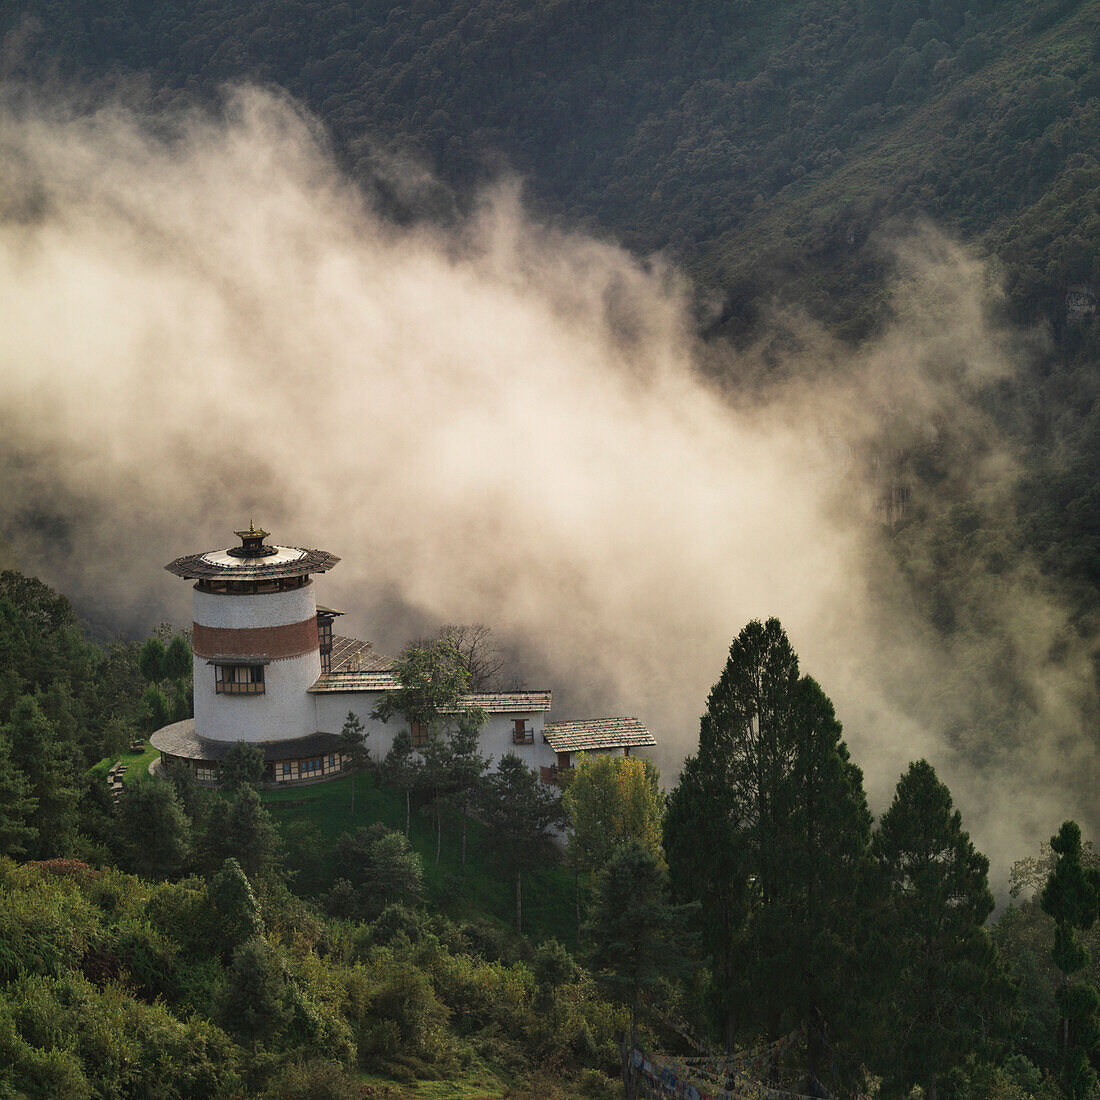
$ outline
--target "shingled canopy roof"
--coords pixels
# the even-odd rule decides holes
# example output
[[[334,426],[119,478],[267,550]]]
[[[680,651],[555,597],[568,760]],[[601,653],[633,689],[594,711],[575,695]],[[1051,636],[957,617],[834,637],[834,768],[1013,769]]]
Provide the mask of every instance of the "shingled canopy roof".
[[[280,554],[273,562],[262,558],[244,559],[230,563],[210,559],[228,552],[207,552],[185,556],[174,560],[164,567],[168,571],[187,580],[220,579],[245,581],[278,579],[325,572],[335,566],[341,559],[325,551],[292,547],[277,547],[276,550],[293,552],[292,560],[283,560],[287,555]]]
[[[605,750],[618,748],[656,746],[656,739],[638,719],[631,717],[616,717],[562,722],[545,723],[544,732],[545,738],[555,752],[572,752],[590,750]]]
[[[164,727],[151,734],[150,740],[155,748],[166,754],[193,760],[222,761],[237,742],[208,739],[195,734],[193,717]],[[265,760],[271,762],[297,759],[340,751],[341,739],[339,734],[317,732],[303,737],[254,743],[264,751]]]

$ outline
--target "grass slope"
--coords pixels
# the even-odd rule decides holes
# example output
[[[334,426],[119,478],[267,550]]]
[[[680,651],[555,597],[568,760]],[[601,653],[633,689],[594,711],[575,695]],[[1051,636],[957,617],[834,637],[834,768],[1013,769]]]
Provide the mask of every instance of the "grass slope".
[[[468,825],[466,868],[460,865],[460,838],[458,825],[444,832],[440,863],[435,863],[435,833],[431,822],[413,809],[409,839],[423,861],[426,884],[433,904],[455,919],[487,917],[513,928],[514,924],[514,895],[511,881],[506,881],[493,860],[491,839],[484,825],[471,820]],[[333,844],[341,834],[377,822],[398,830],[404,830],[405,811],[403,793],[380,784],[369,774],[356,775],[355,813],[351,814],[351,777],[310,786],[262,791],[263,801],[286,837],[290,824],[301,821],[316,827],[320,834],[319,859],[331,866]],[[523,876],[523,931],[536,942],[553,936],[573,951],[577,942],[573,879],[561,866],[544,866]]]
[[[127,765],[127,769],[123,776],[123,785],[129,786],[150,780],[148,769],[152,762],[159,757],[159,753],[147,740],[141,752],[126,751],[116,756],[105,757],[89,769],[91,774],[105,782],[110,768],[120,761]]]

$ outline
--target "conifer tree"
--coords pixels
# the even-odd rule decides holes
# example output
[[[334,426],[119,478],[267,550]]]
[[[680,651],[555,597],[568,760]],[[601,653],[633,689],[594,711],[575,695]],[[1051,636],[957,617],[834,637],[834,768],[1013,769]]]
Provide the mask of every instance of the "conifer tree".
[[[367,766],[369,758],[365,745],[365,736],[363,723],[350,709],[341,730],[340,739],[341,743],[340,750],[346,762],[345,766],[351,773],[351,794],[350,813],[354,817],[355,809],[355,789],[357,774]]]
[[[176,634],[164,650],[164,655],[160,665],[163,678],[176,681],[189,679],[193,672],[193,661],[192,652],[185,636],[181,634]]]
[[[449,777],[449,789],[444,807],[458,813],[461,819],[460,866],[464,869],[466,864],[467,840],[467,826],[469,811],[476,801],[486,775],[487,759],[479,752],[480,738],[480,721],[477,715],[466,714],[459,718],[457,727],[448,739],[446,761]]]
[[[212,878],[206,889],[206,898],[210,909],[215,932],[224,958],[229,959],[238,948],[248,940],[265,934],[259,906],[248,879],[236,859],[231,858],[224,861],[222,867]]]
[[[129,868],[139,876],[152,879],[168,879],[181,871],[190,854],[190,824],[171,784],[158,782],[142,782],[125,787],[119,803],[119,836]]]
[[[37,802],[32,793],[30,783],[20,770],[13,766],[10,741],[0,732],[0,855],[12,857],[23,855],[28,845],[36,841],[37,829],[33,823]]]
[[[421,764],[413,748],[411,738],[407,730],[402,730],[396,734],[391,748],[382,762],[382,775],[385,780],[403,791],[405,796],[405,818],[404,835],[407,840],[410,832],[411,792],[418,784]]]
[[[865,869],[870,823],[859,770],[850,762],[831,703],[812,679],[799,677],[797,659],[778,621],[750,622],[732,643],[726,667],[711,693],[701,724],[698,756],[689,758],[669,800],[664,835],[672,880],[680,896],[701,903],[700,918],[715,977],[715,1003],[728,1047],[739,1028],[762,1030],[770,1042],[802,1023],[809,1037],[807,1074],[812,1089],[826,1052],[824,1036],[850,1008],[850,982],[842,979],[854,947],[853,912]]]
[[[687,968],[685,907],[669,903],[667,875],[655,852],[633,839],[616,849],[597,877],[590,919],[584,927],[590,944],[587,959],[603,980],[621,989],[630,1008],[630,1048],[637,1046],[637,1025],[642,992],[654,988],[661,979],[681,973]],[[628,1098],[632,1096],[630,1075],[623,1066]]]
[[[245,784],[230,807],[226,823],[225,850],[227,854],[237,859],[249,878],[253,879],[275,865],[278,859],[280,844],[278,833],[254,788]]]
[[[14,706],[10,721],[0,728],[0,737],[10,745],[11,765],[27,779],[30,794],[36,804],[29,823],[36,831],[36,836],[26,841],[27,854],[38,859],[67,854],[75,838],[77,793],[73,783],[70,766],[58,742],[56,730],[43,713],[34,696],[24,696]]]
[[[889,947],[887,969],[880,979],[882,997],[876,1008],[883,1029],[872,1053],[887,1084],[904,1090],[921,1083],[929,1100],[936,1100],[939,1077],[974,1054],[993,1048],[998,1038],[998,1023],[1012,994],[983,923],[995,907],[987,882],[988,860],[974,848],[949,793],[926,760],[913,763],[899,781],[894,799],[873,838],[872,851],[882,877],[884,893],[880,924]]]
[[[282,963],[266,940],[257,936],[238,947],[224,982],[215,999],[215,1016],[225,1029],[250,1045],[254,1055],[259,1043],[268,1041],[290,1019],[286,1002],[288,989]]]
[[[1062,1022],[1062,1078],[1069,1095],[1075,1100],[1080,1100],[1096,1087],[1097,1076],[1090,1063],[1090,1056],[1100,1043],[1100,1028],[1097,1018],[1100,999],[1094,986],[1084,979],[1070,980],[1088,966],[1091,960],[1089,949],[1078,940],[1077,933],[1088,931],[1100,916],[1100,870],[1083,866],[1080,828],[1074,821],[1065,821],[1050,843],[1057,859],[1040,896],[1041,909],[1055,920],[1055,933],[1051,956],[1065,977],[1057,995]]]
[[[264,748],[254,743],[238,741],[229,748],[219,768],[219,784],[222,790],[229,792],[237,792],[247,785],[256,785],[263,780],[265,768]]]
[[[165,676],[166,647],[159,636],[153,635],[146,640],[141,649],[139,657],[139,669],[143,678],[150,684],[158,684]]]
[[[525,765],[515,753],[508,753],[501,759],[497,770],[489,774],[483,787],[481,804],[482,814],[488,828],[488,837],[507,873],[513,876],[515,889],[516,932],[522,933],[522,872],[549,856],[552,830],[563,821],[559,795],[540,780],[539,773]]]

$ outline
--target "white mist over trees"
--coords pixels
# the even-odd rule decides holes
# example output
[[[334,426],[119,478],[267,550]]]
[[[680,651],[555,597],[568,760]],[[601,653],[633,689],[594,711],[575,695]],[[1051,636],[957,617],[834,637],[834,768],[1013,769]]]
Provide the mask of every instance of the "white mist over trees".
[[[957,602],[968,619],[950,641],[934,631],[875,534],[869,509],[879,484],[864,455],[936,431],[950,460],[931,512],[973,499],[993,515],[1009,513],[1013,462],[973,400],[978,388],[1013,376],[1015,348],[990,319],[996,284],[972,258],[931,234],[902,248],[894,326],[855,358],[798,317],[776,319],[783,341],[725,364],[729,393],[705,382],[699,365],[728,352],[695,344],[688,286],[659,261],[641,262],[611,244],[532,223],[512,182],[488,190],[478,209],[449,229],[386,223],[337,169],[318,125],[282,97],[240,88],[218,114],[150,112],[139,106],[27,108],[12,98],[0,114],[0,285],[6,315],[0,354],[0,459],[8,537],[23,566],[129,621],[185,620],[184,595],[160,580],[162,562],[192,547],[214,545],[243,517],[254,514],[284,542],[332,546],[345,565],[326,585],[326,600],[350,611],[348,630],[395,652],[409,636],[441,622],[488,621],[531,679],[556,687],[556,714],[611,707],[642,715],[659,737],[665,774],[676,774],[730,631],[753,616],[778,615],[840,712],[878,808],[907,760],[926,755],[949,784],[983,848],[1005,863],[1068,814],[1090,820],[1092,671],[1059,604],[1027,562],[973,577]],[[1023,699],[1008,699],[999,664],[1011,650]],[[934,574],[937,548],[916,545],[909,561]],[[807,383],[799,365],[821,367]]]

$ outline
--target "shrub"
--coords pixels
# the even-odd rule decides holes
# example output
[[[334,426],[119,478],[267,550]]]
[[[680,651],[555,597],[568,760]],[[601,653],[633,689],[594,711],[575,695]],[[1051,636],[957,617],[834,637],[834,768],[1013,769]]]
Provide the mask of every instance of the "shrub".
[[[334,1061],[312,1061],[303,1063],[297,1062],[287,1067],[266,1091],[267,1100],[356,1100],[361,1094],[359,1086],[352,1081],[341,1066]]]

